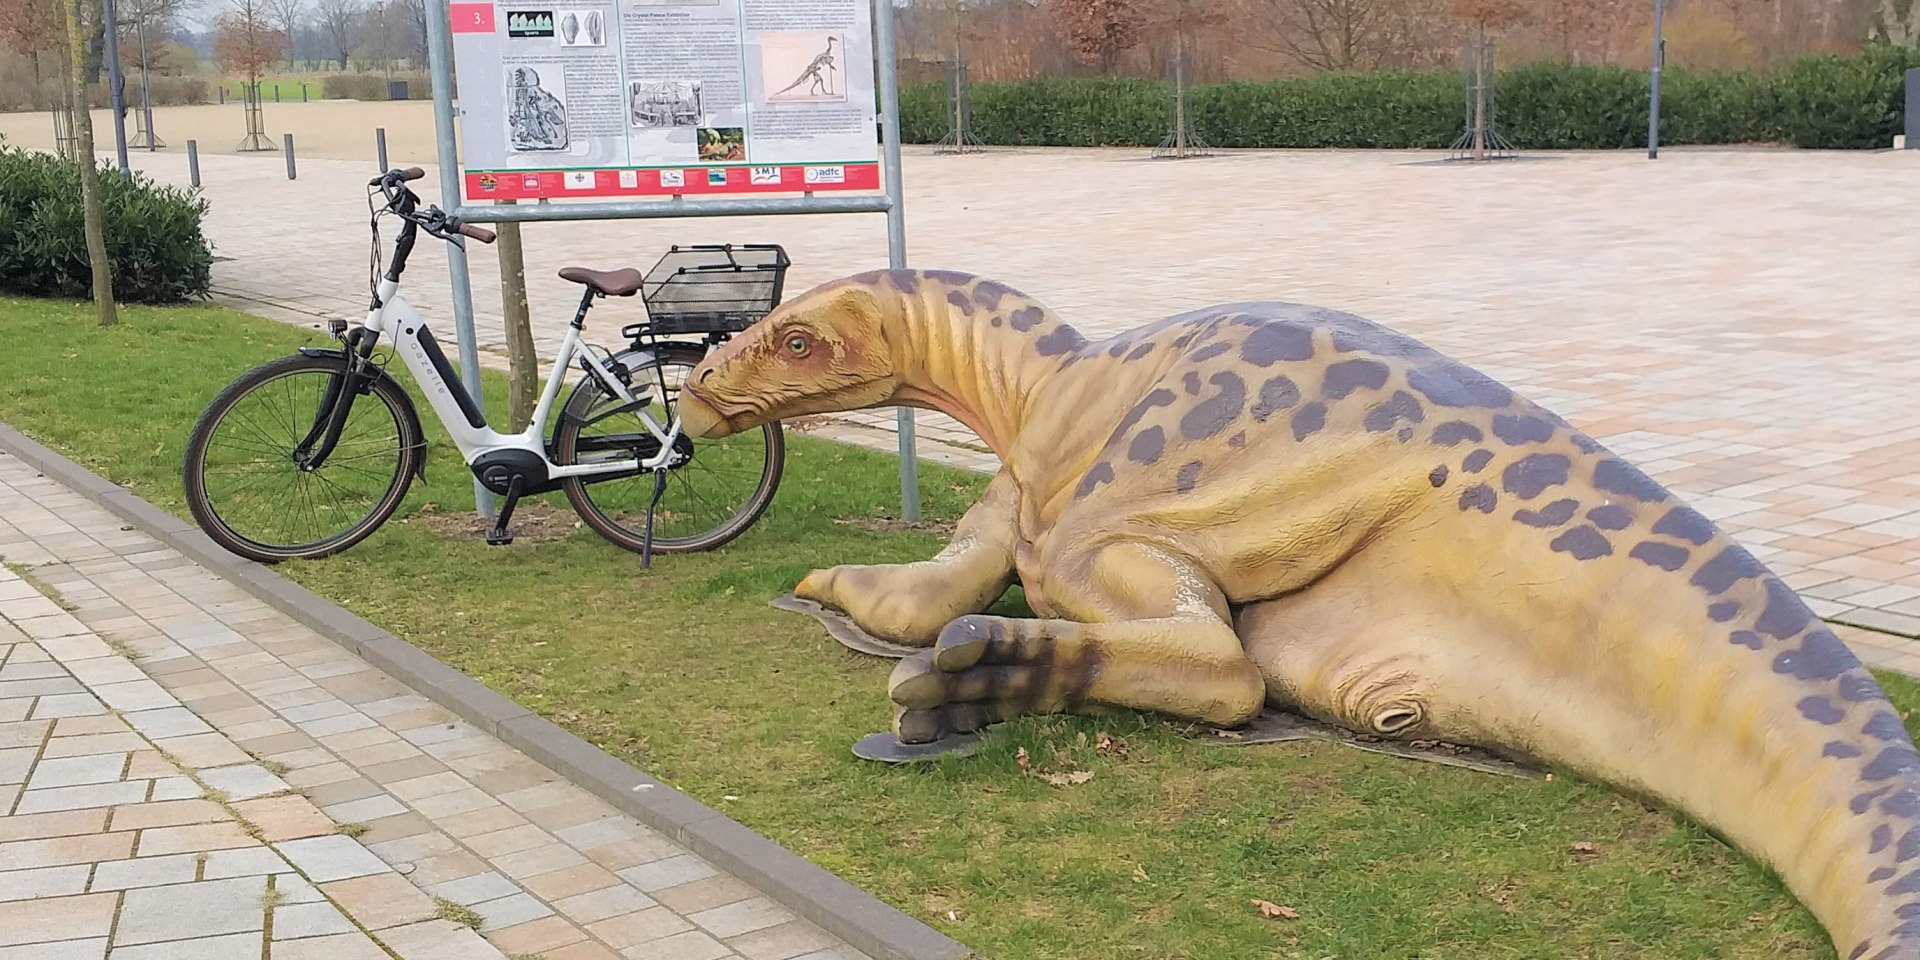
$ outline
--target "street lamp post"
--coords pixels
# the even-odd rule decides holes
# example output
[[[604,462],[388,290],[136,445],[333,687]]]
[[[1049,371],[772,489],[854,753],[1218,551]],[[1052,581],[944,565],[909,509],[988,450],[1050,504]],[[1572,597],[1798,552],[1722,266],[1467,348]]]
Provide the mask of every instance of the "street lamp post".
[[[121,84],[123,76],[119,59],[117,38],[118,26],[115,0],[104,0],[104,22],[105,56],[109,67],[108,80],[119,171],[123,177],[131,176],[124,119],[124,98]],[[87,105],[83,102],[79,108],[88,109]]]
[[[1651,89],[1649,115],[1648,159],[1658,159],[1659,135],[1659,118],[1661,98],[1661,76],[1664,63],[1664,38],[1663,34],[1664,0],[1655,0],[1652,64],[1650,82]]]

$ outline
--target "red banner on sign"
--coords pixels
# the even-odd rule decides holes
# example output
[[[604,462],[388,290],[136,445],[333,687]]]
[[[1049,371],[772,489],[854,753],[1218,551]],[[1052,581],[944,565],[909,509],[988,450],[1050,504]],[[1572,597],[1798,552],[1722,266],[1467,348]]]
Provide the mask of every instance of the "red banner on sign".
[[[831,191],[876,191],[881,188],[879,163],[860,164],[702,167],[655,169],[540,171],[467,171],[464,189],[468,200],[599,198],[610,197],[822,192]]]

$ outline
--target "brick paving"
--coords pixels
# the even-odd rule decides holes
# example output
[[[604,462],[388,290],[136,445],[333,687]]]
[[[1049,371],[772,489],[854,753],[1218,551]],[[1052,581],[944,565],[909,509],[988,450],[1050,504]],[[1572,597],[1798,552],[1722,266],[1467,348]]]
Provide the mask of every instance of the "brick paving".
[[[9,455],[0,455],[0,699],[0,960],[865,960],[862,955],[661,835],[618,811]]]
[[[1518,387],[1646,469],[1726,527],[1830,618],[1920,637],[1920,412],[1910,385],[1920,354],[1910,317],[1920,298],[1920,251],[1889,213],[1890,186],[1914,178],[1920,153],[1669,149],[1656,164],[1631,151],[1572,153],[1479,167],[1438,164],[1431,152],[1241,152],[1198,161],[1152,162],[1136,150],[996,150],[973,157],[941,157],[911,147],[905,165],[909,261],[993,275],[1026,290],[1096,337],[1187,308],[1240,299],[1289,299],[1345,309],[1410,332]],[[224,299],[295,323],[365,310],[365,190],[372,161],[307,160],[291,184],[276,158],[203,157],[218,263],[214,277]],[[577,289],[553,276],[565,263],[647,266],[672,242],[781,241],[794,258],[790,290],[886,263],[882,219],[876,215],[529,225],[525,234],[537,341],[550,353],[571,314]],[[919,415],[928,458],[988,471],[996,464],[966,429],[941,415]],[[410,297],[452,337],[443,251],[423,243],[408,275]],[[481,343],[501,345],[497,268],[484,248],[475,246],[474,278]],[[891,449],[891,411],[848,415],[830,435]],[[638,309],[615,300],[589,326],[605,342]],[[135,155],[165,181],[185,179],[179,157]],[[439,197],[431,171],[422,195]]]

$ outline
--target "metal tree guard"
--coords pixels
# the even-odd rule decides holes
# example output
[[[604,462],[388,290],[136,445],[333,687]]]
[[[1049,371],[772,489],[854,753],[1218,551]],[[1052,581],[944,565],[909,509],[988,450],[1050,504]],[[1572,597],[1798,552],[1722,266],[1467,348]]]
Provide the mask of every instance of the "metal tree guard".
[[[971,131],[970,88],[966,62],[956,49],[956,59],[948,64],[947,103],[950,127],[948,132],[933,152],[943,154],[964,154],[981,152],[985,146]]]
[[[146,26],[146,0],[138,8],[137,30],[142,81],[142,107],[136,114],[136,131],[130,145],[152,151],[166,146],[153,132],[150,64],[149,66]]]
[[[1450,148],[1451,160],[1472,160],[1509,159],[1515,156],[1514,148],[1498,130],[1495,89],[1495,46],[1485,24],[1477,24],[1464,49],[1463,70],[1466,80],[1466,129]]]
[[[236,148],[240,152],[272,152],[278,148],[265,133],[259,85],[259,81],[243,84],[244,96],[244,107],[247,123],[247,135]]]
[[[56,152],[61,159],[69,161],[74,159],[77,148],[77,136],[74,125],[74,117],[69,104],[55,104],[52,110]]]
[[[1171,130],[1152,154],[1153,158],[1174,159],[1211,156],[1211,147],[1193,131],[1189,114],[1186,81],[1188,60],[1184,45],[1184,30],[1176,31],[1176,48],[1170,64],[1172,95],[1172,123]]]

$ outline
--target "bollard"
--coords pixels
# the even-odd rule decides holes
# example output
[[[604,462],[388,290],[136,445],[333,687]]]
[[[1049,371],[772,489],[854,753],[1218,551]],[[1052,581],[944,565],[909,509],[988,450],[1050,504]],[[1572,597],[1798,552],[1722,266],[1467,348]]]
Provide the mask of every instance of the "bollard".
[[[226,101],[226,89],[223,82],[219,89],[219,103],[223,105]]]
[[[308,95],[308,83],[303,81],[301,84],[301,94],[303,103],[309,102]]]
[[[280,104],[281,100],[280,84],[276,83],[274,87],[275,97],[275,102]]]
[[[197,148],[197,142],[190,138],[186,143],[191,185],[196,188],[201,185],[201,180],[198,161]]]
[[[285,133],[284,138],[287,173],[288,180],[296,180],[296,169],[294,147],[294,139],[292,133]]]
[[[1905,77],[1905,149],[1920,149],[1920,68],[1907,70]]]
[[[389,170],[386,137],[384,128],[376,128],[376,149],[379,168],[378,172],[384,174]]]

